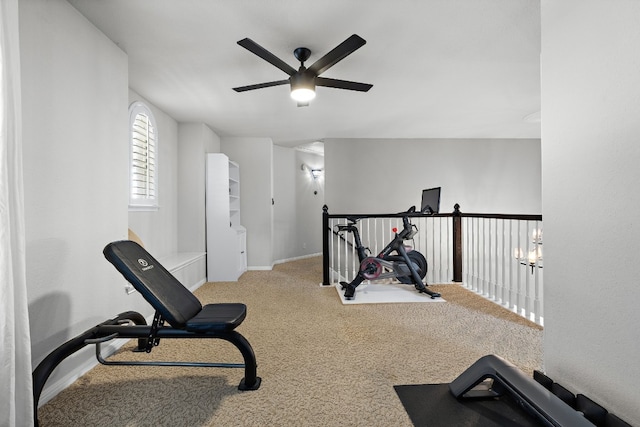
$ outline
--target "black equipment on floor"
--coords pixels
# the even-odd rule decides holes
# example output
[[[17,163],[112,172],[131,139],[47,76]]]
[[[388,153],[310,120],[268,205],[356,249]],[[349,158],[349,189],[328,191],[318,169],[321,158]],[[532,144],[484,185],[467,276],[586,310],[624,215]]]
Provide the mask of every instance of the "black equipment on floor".
[[[540,427],[539,423],[507,395],[492,399],[470,399],[458,400],[451,394],[447,383],[439,384],[425,384],[395,385],[394,389],[413,424],[416,427]]]
[[[132,241],[127,240],[110,243],[103,250],[104,255],[115,267],[153,307],[156,311],[152,324],[148,326],[143,315],[133,311],[125,312],[94,327],[61,345],[47,356],[33,371],[34,423],[38,424],[37,414],[38,402],[45,383],[55,368],[66,358],[87,345],[96,344],[96,356],[99,362],[106,365],[139,365],[244,368],[245,375],[238,386],[239,390],[255,390],[260,387],[261,378],[257,376],[257,363],[252,347],[245,337],[235,330],[246,318],[246,305],[241,303],[223,303],[202,305],[198,299],[140,245]],[[102,357],[100,347],[101,343],[120,338],[138,338],[138,345],[134,351],[150,353],[154,346],[159,345],[160,339],[181,338],[212,338],[227,341],[234,345],[243,356],[244,364],[231,363],[130,361],[108,361]]]
[[[367,256],[368,248],[364,247],[356,224],[359,218],[355,217],[347,217],[348,224],[337,224],[337,231],[353,233],[356,249],[360,263],[358,274],[351,282],[339,282],[344,290],[344,298],[349,300],[354,298],[356,289],[364,280],[376,280],[392,278],[397,278],[401,283],[413,284],[420,293],[425,293],[433,299],[441,296],[440,293],[429,290],[423,281],[428,269],[427,259],[421,253],[405,245],[404,241],[411,240],[418,232],[417,227],[409,221],[409,214],[415,213],[415,206],[411,206],[403,215],[403,229],[399,231],[394,228],[394,239],[376,256]]]
[[[450,390],[453,396],[459,399],[491,399],[507,394],[544,426],[562,427],[593,427],[593,425],[585,416],[568,405],[561,399],[534,379],[528,377],[514,365],[495,355],[488,355],[479,359],[449,385]]]

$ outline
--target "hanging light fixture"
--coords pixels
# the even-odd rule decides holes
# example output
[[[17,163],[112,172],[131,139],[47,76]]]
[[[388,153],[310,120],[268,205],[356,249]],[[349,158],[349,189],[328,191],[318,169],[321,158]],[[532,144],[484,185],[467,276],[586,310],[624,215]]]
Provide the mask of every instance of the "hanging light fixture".
[[[514,257],[520,264],[525,265],[531,267],[531,273],[533,274],[535,267],[539,268],[543,268],[542,263],[542,229],[534,229],[532,233],[532,240],[533,248],[529,250],[526,256],[521,248],[514,249]]]

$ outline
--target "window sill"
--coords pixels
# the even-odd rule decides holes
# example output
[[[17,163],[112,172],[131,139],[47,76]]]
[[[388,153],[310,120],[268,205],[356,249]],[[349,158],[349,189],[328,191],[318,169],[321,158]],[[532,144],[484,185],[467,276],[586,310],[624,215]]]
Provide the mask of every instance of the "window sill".
[[[128,208],[129,212],[134,211],[138,212],[145,211],[159,211],[159,206],[136,205],[129,205]]]

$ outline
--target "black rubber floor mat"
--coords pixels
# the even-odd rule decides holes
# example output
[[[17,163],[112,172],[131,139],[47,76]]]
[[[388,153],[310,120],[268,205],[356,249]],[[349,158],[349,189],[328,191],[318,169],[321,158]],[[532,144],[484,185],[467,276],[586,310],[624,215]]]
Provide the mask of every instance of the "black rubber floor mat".
[[[458,400],[450,393],[448,384],[428,384],[426,385],[396,385],[394,388],[410,418],[416,427],[504,427],[537,426],[542,425],[535,418],[527,413],[512,399],[506,395],[496,399],[480,400]]]

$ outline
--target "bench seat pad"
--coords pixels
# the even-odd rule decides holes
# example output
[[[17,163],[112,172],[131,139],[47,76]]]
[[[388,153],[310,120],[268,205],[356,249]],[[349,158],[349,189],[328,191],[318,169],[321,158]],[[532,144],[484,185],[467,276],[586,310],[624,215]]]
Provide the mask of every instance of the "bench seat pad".
[[[246,316],[246,305],[242,303],[216,303],[204,305],[201,311],[195,316],[186,322],[185,329],[194,332],[209,332],[230,331],[234,329],[242,323]]]

